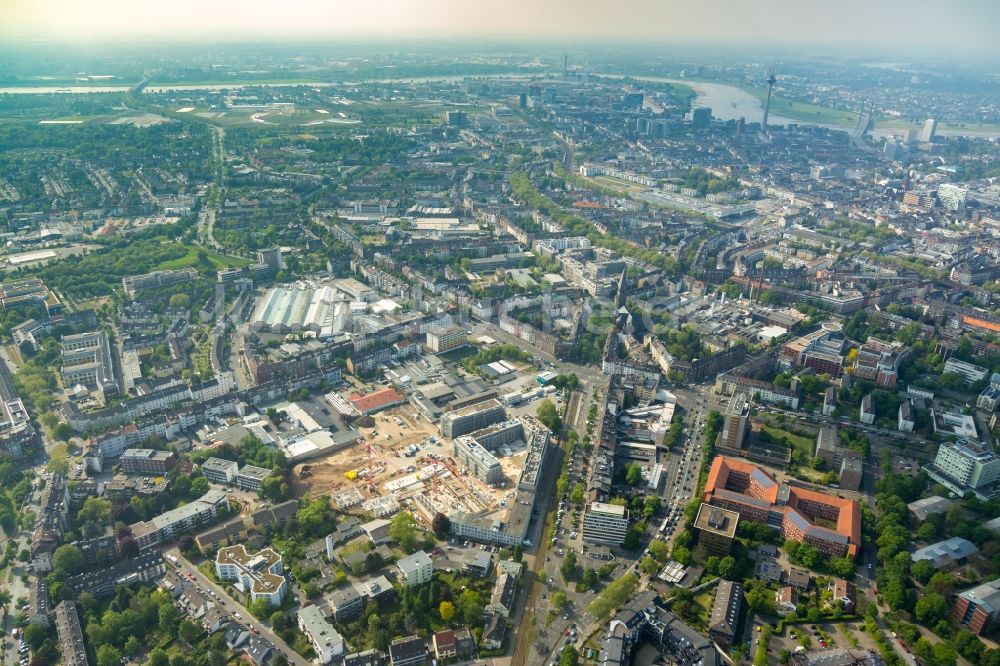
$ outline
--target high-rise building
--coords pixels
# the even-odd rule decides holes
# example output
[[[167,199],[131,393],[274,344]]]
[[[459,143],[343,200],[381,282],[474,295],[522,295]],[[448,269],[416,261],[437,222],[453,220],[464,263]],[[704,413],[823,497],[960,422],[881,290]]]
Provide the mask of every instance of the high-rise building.
[[[624,506],[608,504],[600,502],[592,502],[584,516],[583,525],[583,540],[588,543],[613,546],[621,546],[625,539],[628,529],[628,513]]]
[[[720,444],[728,448],[735,449],[741,449],[750,410],[750,400],[746,393],[735,393],[731,399],[724,418],[723,427],[721,435]]]
[[[979,494],[994,494],[987,489],[1000,487],[1000,457],[990,449],[989,445],[970,439],[961,439],[941,444],[933,463],[924,468],[932,478],[958,494],[963,494],[969,490]]]
[[[934,119],[928,119],[924,125],[920,135],[920,141],[923,143],[928,143],[932,142],[936,134],[937,121]]]
[[[706,107],[702,107],[693,110],[692,115],[692,121],[694,129],[704,129],[709,127],[712,115],[712,111],[711,108]]]
[[[729,554],[739,519],[739,513],[702,503],[694,523],[698,534],[698,544],[703,547],[710,555],[724,556]]]
[[[468,120],[466,112],[462,111],[448,111],[446,114],[446,119],[447,125],[455,127],[463,127],[467,125],[467,120]]]
[[[275,247],[258,251],[258,262],[266,267],[270,271],[277,272],[283,268],[282,251],[280,247]]]

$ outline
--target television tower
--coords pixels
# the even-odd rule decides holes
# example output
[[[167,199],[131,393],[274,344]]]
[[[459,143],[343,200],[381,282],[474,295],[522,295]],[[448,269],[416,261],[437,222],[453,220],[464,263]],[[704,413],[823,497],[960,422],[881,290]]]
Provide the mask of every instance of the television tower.
[[[568,54],[564,52],[564,58],[563,79],[564,81],[568,80]]]
[[[764,108],[762,123],[762,131],[766,131],[769,113],[769,107],[773,91],[773,87],[776,82],[775,70],[772,66],[769,71],[767,80],[768,88],[767,96]]]

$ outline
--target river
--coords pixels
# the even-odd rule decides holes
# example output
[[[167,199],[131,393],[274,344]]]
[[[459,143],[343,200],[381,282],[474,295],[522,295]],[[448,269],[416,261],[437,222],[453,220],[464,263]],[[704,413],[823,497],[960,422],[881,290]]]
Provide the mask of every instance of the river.
[[[749,122],[761,122],[763,113],[760,100],[753,95],[731,85],[715,83],[706,83],[655,77],[632,77],[636,80],[687,85],[693,88],[698,95],[694,102],[695,107],[710,107],[715,118],[725,121],[743,117]],[[260,83],[245,82],[229,84],[161,84],[145,86],[144,92],[156,93],[203,90],[208,91],[237,90],[255,86],[272,87],[304,86],[317,88],[350,85],[342,82],[272,82]],[[128,86],[49,86],[0,87],[0,93],[21,94],[85,93],[119,93],[128,91]],[[470,77],[454,75],[450,76],[436,76],[375,79],[367,82],[378,83],[401,83],[414,84],[436,82],[459,82]],[[473,77],[479,79],[517,79],[526,77],[518,74],[502,75]],[[797,121],[771,114],[768,122],[783,125]]]
[[[711,107],[713,117],[723,121],[736,120],[742,117],[749,123],[761,123],[763,116],[763,103],[754,95],[733,85],[651,76],[631,76],[636,81],[685,85],[691,87],[697,94],[692,106],[696,108]],[[155,93],[203,90],[211,91],[228,90],[238,90],[254,86],[272,87],[304,86],[317,88],[356,85],[352,82],[322,82],[256,83],[246,82],[231,84],[163,84],[147,86],[144,91]],[[127,86],[47,86],[0,87],[0,93],[23,94],[82,93],[121,93],[130,90]],[[391,83],[413,84],[437,82],[459,82],[465,80],[484,80],[488,79],[529,80],[524,74],[499,74],[473,77],[459,75],[391,78],[362,80],[366,83]],[[853,126],[817,123],[806,120],[798,120],[771,114],[768,121],[770,125],[786,125],[791,124],[812,125],[847,131],[854,130]],[[970,132],[958,129],[940,128],[937,133],[941,136],[971,134],[983,137],[997,136],[991,132]],[[903,133],[898,129],[876,129],[871,130],[871,135],[877,137]],[[598,78],[625,78],[625,74],[608,74],[604,75],[592,75]]]
[[[749,123],[760,123],[763,119],[763,103],[754,95],[734,86],[726,84],[702,82],[688,80],[643,76],[633,76],[636,81],[685,85],[693,89],[697,96],[692,104],[693,108],[710,107],[714,118],[722,121],[737,120],[742,117]],[[835,125],[829,125],[792,119],[773,114],[769,114],[768,125],[808,124],[841,129],[853,129]]]

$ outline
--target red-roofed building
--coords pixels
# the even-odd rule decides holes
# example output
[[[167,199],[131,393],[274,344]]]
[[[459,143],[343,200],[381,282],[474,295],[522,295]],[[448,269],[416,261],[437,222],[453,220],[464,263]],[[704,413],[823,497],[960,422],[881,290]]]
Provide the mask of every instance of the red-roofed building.
[[[406,402],[406,397],[394,388],[388,387],[366,394],[353,394],[347,399],[359,414],[371,414]]]
[[[454,630],[444,630],[433,634],[433,645],[435,653],[435,658],[440,662],[445,662],[457,656],[457,641]]]
[[[861,512],[859,504],[853,500],[831,496],[812,490],[780,483],[756,465],[724,456],[718,456],[713,460],[705,487],[703,502],[737,512],[744,519],[767,524],[780,530],[784,538],[811,544],[826,555],[855,557],[861,542]]]

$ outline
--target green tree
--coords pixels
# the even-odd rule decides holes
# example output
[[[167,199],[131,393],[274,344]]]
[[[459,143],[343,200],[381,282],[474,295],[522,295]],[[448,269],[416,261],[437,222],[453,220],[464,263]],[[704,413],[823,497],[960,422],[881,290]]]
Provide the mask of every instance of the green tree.
[[[389,531],[390,538],[398,544],[402,549],[408,553],[413,553],[418,549],[419,545],[416,522],[412,514],[407,511],[401,511],[395,515],[390,524]]]
[[[463,620],[467,625],[473,625],[479,621],[485,607],[484,602],[480,594],[470,589],[466,589],[460,595],[455,603],[457,608],[461,612]]]
[[[251,602],[246,606],[248,611],[255,617],[259,619],[263,619],[268,616],[273,612],[273,606],[269,603],[267,599],[260,598]]]
[[[173,635],[182,616],[180,611],[174,606],[168,603],[160,606],[158,612],[158,628],[160,632],[165,635]]]
[[[79,548],[71,544],[64,544],[55,550],[52,557],[52,565],[54,569],[67,575],[72,575],[81,571],[83,567],[83,557]]]
[[[639,579],[635,574],[629,573],[609,584],[592,602],[589,607],[590,612],[599,620],[604,621],[609,617],[612,610],[619,608],[629,599],[633,597],[638,587]]]
[[[176,309],[188,309],[190,306],[190,297],[186,294],[181,293],[172,295],[169,300],[169,307]]]
[[[737,572],[738,568],[735,558],[731,556],[726,556],[720,559],[718,567],[719,576],[728,580],[733,580],[733,578]]]
[[[827,563],[828,567],[838,576],[844,578],[848,578],[853,575],[855,568],[855,564],[852,559],[845,557],[831,557]]]
[[[291,497],[291,491],[290,487],[283,476],[275,475],[271,475],[262,481],[259,495],[274,502],[281,502]]]
[[[667,562],[670,558],[670,549],[667,543],[659,540],[655,540],[650,542],[649,546],[650,554],[661,563]]]
[[[133,635],[128,638],[124,647],[125,653],[130,656],[135,656],[141,651],[142,645],[138,638]]]
[[[69,424],[61,421],[53,430],[53,433],[56,438],[62,441],[68,441],[75,433],[74,429]],[[67,464],[67,470],[68,468],[68,462]]]
[[[633,486],[639,486],[643,484],[642,475],[642,466],[636,463],[631,463],[626,466],[626,484]]]
[[[150,650],[147,666],[169,666],[169,655],[161,648],[157,647]]]
[[[35,624],[29,624],[24,630],[24,640],[30,647],[32,651],[37,651],[38,649],[46,639],[46,631],[41,625]]]
[[[444,514],[438,511],[433,517],[431,526],[434,533],[440,538],[445,538],[450,531],[450,519]]]
[[[948,604],[945,598],[940,594],[934,592],[930,592],[922,595],[917,601],[914,611],[917,621],[927,626],[931,626],[948,615]]]
[[[565,645],[560,653],[559,666],[578,666],[579,662],[579,655],[577,649],[572,645]]]
[[[177,628],[177,636],[184,642],[193,647],[198,638],[201,634],[201,627],[190,620],[181,620],[180,624]]]
[[[566,594],[562,590],[557,590],[551,594],[551,606],[561,612],[568,604],[569,600]]]
[[[655,559],[649,556],[646,556],[641,559],[639,566],[641,571],[649,576],[653,576],[659,571],[660,565]]]
[[[565,581],[568,581],[574,578],[577,574],[577,558],[574,550],[568,550],[565,555],[560,565],[560,571]]]
[[[269,623],[275,631],[283,631],[291,626],[288,616],[283,611],[274,611],[269,618]]]
[[[916,580],[922,584],[927,584],[935,572],[935,568],[933,564],[930,560],[918,560],[911,565],[911,574]]]
[[[96,649],[97,666],[120,666],[122,655],[113,645],[105,644]]]
[[[536,415],[538,419],[552,431],[557,433],[561,430],[562,422],[555,405],[550,399],[544,399],[538,404]]]

